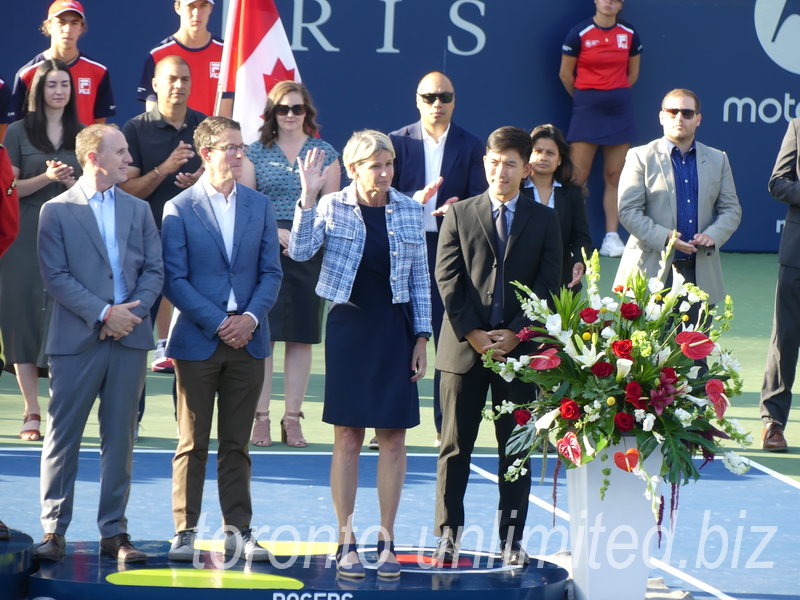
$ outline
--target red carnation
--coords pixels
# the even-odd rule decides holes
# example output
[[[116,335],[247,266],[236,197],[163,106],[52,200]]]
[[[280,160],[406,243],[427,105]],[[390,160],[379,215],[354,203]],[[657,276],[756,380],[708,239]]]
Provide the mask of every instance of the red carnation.
[[[634,428],[635,420],[633,416],[627,413],[620,412],[615,415],[614,419],[614,423],[619,430],[623,433],[627,432]]]
[[[622,317],[630,321],[632,321],[639,317],[643,313],[636,303],[627,303],[623,302],[621,305],[620,310]]]
[[[615,355],[619,358],[633,360],[631,355],[632,349],[632,343],[630,339],[621,340],[612,342],[612,350]]]
[[[604,378],[610,376],[614,372],[614,368],[612,364],[608,362],[603,361],[599,361],[591,367],[592,373],[599,378]]]
[[[518,425],[523,426],[527,424],[532,418],[532,414],[530,410],[526,409],[518,409],[513,412],[516,421]]]
[[[622,285],[616,285],[618,286],[614,286],[613,291],[616,293],[620,293],[624,291],[624,286]]]
[[[638,381],[632,381],[625,387],[626,401],[634,405],[634,408],[644,410],[646,407],[646,402],[648,401],[642,399],[642,388]]]
[[[567,398],[562,398],[560,409],[561,417],[565,419],[575,420],[580,417],[580,409],[578,405],[574,400]]]
[[[516,334],[516,335],[521,342],[526,342],[532,340],[536,336],[536,332],[528,328],[524,328]]]
[[[580,316],[585,323],[590,324],[598,321],[599,311],[590,307],[588,307],[580,311]]]

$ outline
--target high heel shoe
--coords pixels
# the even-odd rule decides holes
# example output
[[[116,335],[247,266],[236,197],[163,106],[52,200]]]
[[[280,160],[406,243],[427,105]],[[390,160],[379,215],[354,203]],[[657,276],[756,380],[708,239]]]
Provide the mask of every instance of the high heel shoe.
[[[358,554],[357,547],[355,544],[346,543],[338,545],[336,553],[336,565],[337,571],[342,577],[355,578],[359,579],[365,577],[365,570]],[[350,552],[355,552],[359,561],[348,565],[341,564],[343,558],[347,556]]]
[[[269,411],[264,412],[257,412],[251,440],[253,445],[260,447],[268,447],[272,445],[270,426]]]
[[[297,413],[285,413],[284,417],[281,421],[281,441],[292,447],[300,448],[307,447],[308,444],[303,435],[300,423],[300,418],[304,418],[304,414],[302,411]]]
[[[378,577],[393,579],[399,577],[401,572],[401,566],[399,563],[386,561],[380,562],[380,557],[385,549],[387,549],[387,542],[383,541],[377,541],[377,551],[379,558],[379,563],[377,569],[377,573]],[[396,558],[396,555],[393,540],[388,543],[388,550],[390,554]]]

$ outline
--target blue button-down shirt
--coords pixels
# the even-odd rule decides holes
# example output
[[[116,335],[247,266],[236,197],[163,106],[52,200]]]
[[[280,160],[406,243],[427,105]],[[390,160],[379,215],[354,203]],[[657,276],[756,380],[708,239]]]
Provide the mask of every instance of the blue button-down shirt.
[[[505,203],[506,209],[506,238],[509,238],[519,195],[518,193],[513,199]],[[492,207],[492,216],[493,220],[497,219],[499,208],[503,203],[498,200],[489,194]]]
[[[681,236],[681,241],[688,242],[698,233],[698,180],[695,143],[693,142],[689,150],[682,156],[678,147],[668,140],[668,145],[675,179],[677,210],[677,229]],[[686,258],[691,255],[676,250],[676,258]]]
[[[128,289],[122,271],[115,227],[115,198],[113,186],[102,193],[92,188],[81,178],[77,181],[87,198],[90,207],[94,215],[102,238],[104,242],[112,272],[114,287],[114,304],[122,304],[128,296]],[[102,312],[98,320],[102,320],[108,306]]]

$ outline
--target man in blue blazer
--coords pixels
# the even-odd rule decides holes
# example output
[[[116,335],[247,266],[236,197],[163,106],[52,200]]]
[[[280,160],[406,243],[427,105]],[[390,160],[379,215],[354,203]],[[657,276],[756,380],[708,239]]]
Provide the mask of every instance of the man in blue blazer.
[[[487,183],[483,166],[484,144],[480,138],[452,122],[455,100],[454,87],[449,78],[436,70],[424,76],[417,86],[416,104],[421,120],[389,134],[396,152],[393,188],[424,203],[429,269],[431,280],[432,320],[434,343],[437,348],[444,312],[444,308],[434,277],[439,232],[443,216],[452,202],[479,195],[487,189]],[[434,417],[438,441],[441,433],[442,419],[439,397],[440,372],[436,369],[434,380]]]
[[[248,560],[261,561],[270,560],[268,551],[257,544],[250,527],[252,508],[249,489],[251,470],[248,444],[264,376],[264,360],[271,352],[267,315],[276,300],[282,277],[275,215],[268,197],[236,183],[241,171],[244,149],[239,123],[224,117],[209,117],[198,126],[194,135],[195,147],[206,169],[199,181],[166,204],[162,224],[162,241],[165,258],[165,295],[180,312],[167,344],[167,355],[174,360],[178,397],[179,441],[173,461],[173,510],[176,532],[168,557],[172,560],[193,561],[195,554],[194,543],[200,518],[207,457],[216,395],[218,399],[218,481],[221,510],[226,531],[225,555],[240,555]]]

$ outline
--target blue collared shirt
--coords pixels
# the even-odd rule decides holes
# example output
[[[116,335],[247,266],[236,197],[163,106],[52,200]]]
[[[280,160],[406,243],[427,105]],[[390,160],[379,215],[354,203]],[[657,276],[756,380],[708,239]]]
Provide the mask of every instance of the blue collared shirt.
[[[80,178],[77,182],[88,200],[89,205],[94,215],[102,238],[104,242],[112,272],[114,288],[114,304],[122,304],[128,296],[128,290],[121,267],[119,249],[117,242],[115,223],[115,199],[114,186],[101,193],[90,187],[84,179]],[[102,321],[108,307],[107,305],[101,312],[98,320]]]
[[[492,206],[492,218],[496,221],[500,205],[505,203],[506,209],[506,238],[509,238],[517,202],[519,198],[519,192],[513,199],[503,203],[498,200],[489,194]]]
[[[677,229],[681,236],[681,241],[688,242],[698,233],[697,223],[698,219],[698,179],[696,155],[696,146],[694,141],[686,154],[682,156],[678,147],[667,139],[672,164],[676,188],[677,218]],[[676,250],[676,258],[686,258],[691,255]]]

